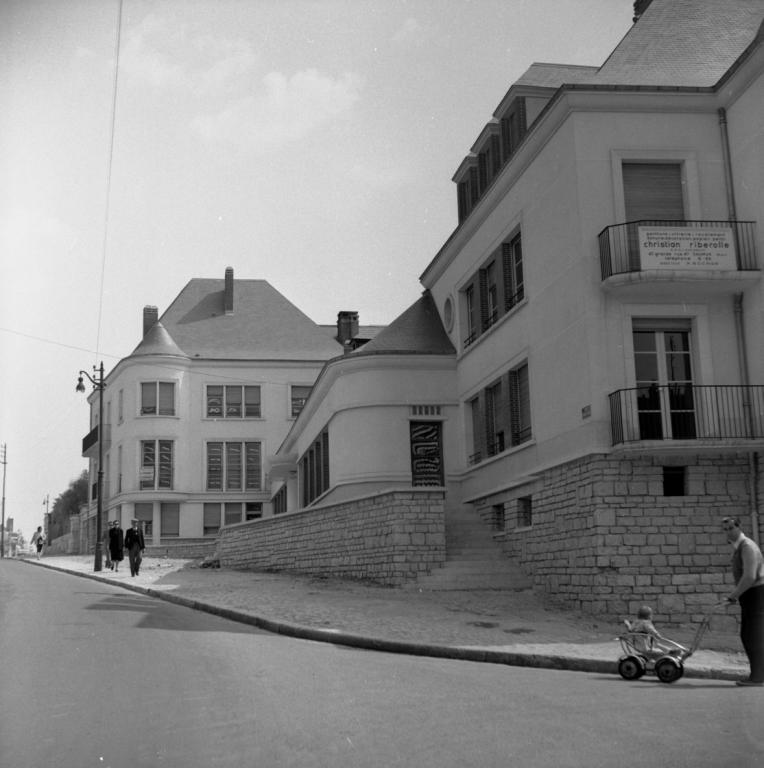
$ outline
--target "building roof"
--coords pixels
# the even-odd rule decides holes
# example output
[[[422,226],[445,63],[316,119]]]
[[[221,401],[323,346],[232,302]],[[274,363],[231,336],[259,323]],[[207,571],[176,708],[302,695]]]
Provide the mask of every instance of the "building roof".
[[[133,354],[160,354],[155,350],[173,343],[181,353],[193,358],[244,360],[323,360],[336,356],[342,349],[338,343],[265,280],[233,280],[233,313],[226,314],[224,302],[225,280],[196,278],[189,281],[152,329],[146,335]],[[152,336],[152,332],[158,325],[163,330]]]
[[[157,322],[148,330],[141,342],[132,353],[133,356],[148,355],[165,355],[187,357],[174,341],[161,322]]]
[[[419,299],[381,331],[370,341],[351,354],[361,355],[387,353],[420,354],[455,354],[456,351],[444,329],[434,301],[429,291],[425,291]]]
[[[594,84],[623,85],[709,87],[715,85],[756,37],[764,18],[764,2],[760,0],[653,0],[591,80],[586,81]]]
[[[538,62],[532,64],[514,84],[516,86],[548,87],[557,88],[566,83],[575,83],[587,81],[598,72],[598,67],[593,66],[570,65]]]

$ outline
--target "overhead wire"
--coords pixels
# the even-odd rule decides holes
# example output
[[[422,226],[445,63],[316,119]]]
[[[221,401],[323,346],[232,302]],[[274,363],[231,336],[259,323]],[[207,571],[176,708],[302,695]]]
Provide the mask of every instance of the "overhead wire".
[[[106,196],[105,203],[101,269],[97,326],[96,349],[96,358],[98,358],[100,347],[104,297],[105,273],[108,242],[111,200],[112,172],[116,119],[121,33],[123,0],[118,0],[118,10],[115,41],[114,68],[114,79],[113,84],[110,135],[106,182]]]

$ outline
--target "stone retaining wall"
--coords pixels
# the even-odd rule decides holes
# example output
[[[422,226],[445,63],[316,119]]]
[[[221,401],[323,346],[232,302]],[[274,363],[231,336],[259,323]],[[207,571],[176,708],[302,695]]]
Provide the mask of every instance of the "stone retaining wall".
[[[388,585],[398,585],[429,572],[445,562],[444,494],[442,490],[405,489],[391,491],[329,505],[320,505],[275,517],[259,519],[222,528],[218,540],[221,565],[230,568],[281,571],[304,574],[369,580]]]
[[[204,539],[176,539],[161,540],[159,545],[147,545],[145,551],[146,556],[162,558],[163,557],[179,559],[201,559],[214,553],[216,546],[216,539],[210,538]]]
[[[657,623],[675,625],[698,622],[704,613],[731,588],[730,549],[721,531],[720,520],[725,515],[740,517],[745,531],[750,535],[749,466],[747,454],[706,456],[617,458],[600,454],[544,471],[543,481],[532,496],[532,527],[517,528],[517,500],[505,502],[506,533],[502,537],[505,551],[531,575],[535,588],[569,607],[617,621],[634,614],[641,604],[652,605]],[[687,466],[687,496],[665,496],[663,490],[663,465]],[[726,623],[734,623],[736,612],[728,610]]]

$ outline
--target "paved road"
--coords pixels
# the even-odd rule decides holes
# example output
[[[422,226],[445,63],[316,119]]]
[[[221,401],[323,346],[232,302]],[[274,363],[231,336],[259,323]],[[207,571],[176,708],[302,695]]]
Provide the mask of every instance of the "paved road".
[[[5,768],[73,768],[139,766],[244,766],[405,766],[446,768],[450,766],[614,766],[626,760],[630,766],[754,767],[764,762],[764,695],[719,681],[683,680],[669,687],[648,679],[631,684],[612,676],[519,668],[375,653],[282,637],[90,580],[0,560],[0,657],[4,676],[0,688],[0,764]]]

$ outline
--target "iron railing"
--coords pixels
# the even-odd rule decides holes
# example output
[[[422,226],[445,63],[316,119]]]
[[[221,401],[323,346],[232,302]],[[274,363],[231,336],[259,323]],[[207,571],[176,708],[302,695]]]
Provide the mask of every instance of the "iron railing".
[[[688,382],[664,385],[653,384],[615,391],[609,395],[612,441],[613,445],[649,440],[705,440],[764,439],[764,385],[695,385]]]
[[[639,227],[660,227],[698,229],[731,229],[734,244],[737,270],[742,271],[758,270],[755,245],[755,221],[704,221],[682,220],[639,220],[606,227],[598,234],[602,281],[616,274],[643,271],[640,249]]]

